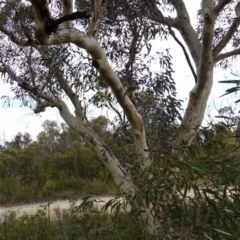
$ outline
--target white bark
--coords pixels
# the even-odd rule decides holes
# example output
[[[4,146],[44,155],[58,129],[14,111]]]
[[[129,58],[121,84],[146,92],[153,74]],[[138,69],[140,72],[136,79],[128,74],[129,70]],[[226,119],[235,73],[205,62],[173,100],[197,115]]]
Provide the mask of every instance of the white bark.
[[[195,135],[203,120],[208,99],[211,92],[212,87],[213,83],[213,67],[211,67],[207,74],[206,86],[201,86],[201,82],[198,82],[191,92],[190,91],[188,105],[183,118],[180,126],[174,140],[174,146],[175,146],[179,145],[182,141],[188,144],[191,144],[192,140],[194,139]]]
[[[120,80],[111,67],[106,57],[104,50],[100,46],[95,37],[86,34],[74,28],[69,29],[59,29],[56,33],[49,36],[42,34],[41,44],[49,46],[52,45],[57,45],[67,43],[72,43],[79,47],[84,49],[92,56],[93,62],[103,79],[108,83],[112,90],[112,91],[126,115],[131,125],[133,130],[135,143],[141,166],[143,170],[147,168],[150,164],[149,154],[147,150],[148,148],[147,146],[144,125],[142,117],[138,112],[134,105],[128,96]],[[35,0],[33,4],[40,26],[44,26],[42,25],[49,20],[44,18],[39,10],[39,3],[45,11],[48,11],[47,7],[43,7],[39,2],[39,0]],[[94,13],[95,18],[99,16],[99,5],[101,6],[101,1],[95,1],[99,2],[98,6],[95,8],[97,13]],[[98,25],[98,21],[94,20],[91,24],[92,29],[96,29],[94,26]]]
[[[190,145],[203,120],[204,115],[208,99],[211,92],[213,81],[213,72],[214,62],[212,52],[212,45],[214,29],[215,22],[216,16],[215,12],[213,8],[212,0],[202,0],[202,11],[204,18],[204,25],[202,35],[202,40],[201,49],[199,57],[197,57],[198,54],[194,48],[193,49],[189,43],[188,45],[192,51],[191,51],[194,60],[196,65],[197,71],[197,82],[193,89],[189,95],[189,102],[182,121],[175,137],[173,144],[173,146],[179,145],[182,141]],[[189,28],[188,24],[183,25],[182,29]],[[193,42],[190,38],[185,41],[189,42]]]
[[[79,134],[98,155],[118,186],[119,185],[124,198],[129,201],[133,207],[138,209],[142,222],[147,223],[146,228],[149,234],[156,235],[157,229],[160,230],[160,225],[157,223],[155,223],[155,218],[153,210],[151,205],[147,206],[144,200],[140,203],[135,200],[135,197],[138,190],[132,181],[131,177],[127,171],[123,168],[117,159],[114,155],[108,148],[102,140],[102,139],[97,136],[91,129],[87,124],[79,120],[71,114],[66,104],[60,99],[61,106],[59,109],[60,114],[64,121]]]

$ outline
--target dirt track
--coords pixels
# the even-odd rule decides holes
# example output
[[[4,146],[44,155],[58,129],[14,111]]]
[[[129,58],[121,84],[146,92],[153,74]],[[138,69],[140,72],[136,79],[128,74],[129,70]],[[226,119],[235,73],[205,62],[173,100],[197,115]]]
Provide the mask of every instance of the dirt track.
[[[46,206],[49,204],[46,202],[41,202],[37,203],[29,204],[15,205],[6,207],[4,206],[0,206],[0,220],[3,220],[5,215],[6,215],[13,211],[16,212],[17,217],[19,217],[25,214],[34,214],[38,211],[37,210],[41,208],[41,206]],[[70,204],[69,200],[55,200],[57,201],[52,201],[50,205],[50,216],[54,216],[54,209],[58,208],[62,210],[66,210],[70,208]],[[98,197],[94,197],[94,205],[100,208],[108,201],[114,197],[110,196],[100,196]],[[77,202],[76,200],[76,205],[77,205],[81,204],[82,200],[78,200]]]
[[[40,203],[29,204],[15,205],[7,207],[5,206],[0,206],[0,220],[3,220],[5,215],[12,211],[16,212],[17,217],[19,217],[23,215],[24,214],[29,214],[29,215],[33,214],[37,212],[37,210],[41,208],[41,206],[46,206],[49,204],[46,202],[38,202]],[[50,216],[53,217],[54,215],[54,209],[66,210],[70,208],[70,204],[69,200],[55,200],[57,201],[52,201],[50,205]],[[100,208],[108,201],[114,198],[111,196],[100,196],[96,197],[93,197],[94,203],[95,206]],[[192,189],[187,192],[187,197],[191,197],[190,198],[194,197],[194,192]],[[229,187],[229,189],[227,192],[229,196],[234,192],[233,187]],[[76,200],[76,206],[77,205],[81,204],[82,200],[78,200],[77,202]]]

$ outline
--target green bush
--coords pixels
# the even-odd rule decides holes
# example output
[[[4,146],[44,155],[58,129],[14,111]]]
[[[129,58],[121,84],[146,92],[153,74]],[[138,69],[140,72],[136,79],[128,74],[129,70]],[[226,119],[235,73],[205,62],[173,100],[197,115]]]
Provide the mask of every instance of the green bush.
[[[14,213],[4,217],[6,218],[0,223],[0,240],[6,239],[9,240],[59,240],[94,240],[98,239],[103,240],[120,240],[124,239],[129,240],[140,240],[145,239],[138,227],[134,223],[131,216],[128,214],[121,214],[121,218],[115,218],[114,216],[94,210],[94,211],[85,210],[81,207],[77,206],[73,204],[71,209],[61,212],[60,210],[56,210],[55,218],[50,221],[47,216],[46,208],[40,210],[33,216],[25,215],[17,219]]]
[[[207,157],[202,157],[201,150],[193,147],[182,146],[182,160],[177,159],[177,156],[163,156],[160,160],[157,166],[149,170],[152,177],[148,179],[149,173],[142,173],[142,180],[139,184],[140,190],[134,200],[144,202],[148,204],[152,203],[158,219],[162,224],[164,230],[158,234],[161,240],[170,236],[174,239],[211,239],[215,240],[222,239],[239,239],[240,233],[240,197],[239,179],[240,173],[240,163],[239,159],[240,153],[237,148],[235,152],[226,154],[224,148],[220,149],[214,153],[211,154],[211,158]],[[131,214],[139,216],[139,212],[133,208]]]
[[[50,240],[54,239],[55,235],[54,226],[46,216],[46,214],[44,210],[40,210],[34,215],[23,215],[22,217],[18,218],[17,218],[15,213],[13,212],[9,214],[11,215],[5,216],[4,222],[1,222],[0,227],[0,239],[15,240]]]

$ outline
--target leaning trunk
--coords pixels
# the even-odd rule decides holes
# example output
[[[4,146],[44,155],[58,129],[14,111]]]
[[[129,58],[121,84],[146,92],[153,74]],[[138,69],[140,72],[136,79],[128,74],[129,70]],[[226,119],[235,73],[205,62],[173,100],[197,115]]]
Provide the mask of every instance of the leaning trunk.
[[[102,162],[105,166],[115,182],[121,191],[123,196],[132,207],[138,211],[139,215],[138,214],[139,219],[145,226],[147,232],[151,235],[156,235],[157,230],[161,229],[159,223],[155,221],[155,214],[152,207],[152,204],[147,204],[144,199],[141,201],[137,201],[136,195],[139,190],[134,184],[132,180],[131,176],[127,170],[123,167],[115,156],[108,148],[101,138],[93,132],[91,128],[79,118],[72,115],[69,110],[67,106],[64,102],[60,100],[61,106],[59,109],[61,116],[66,123],[77,132],[92,149],[93,151],[97,153]]]

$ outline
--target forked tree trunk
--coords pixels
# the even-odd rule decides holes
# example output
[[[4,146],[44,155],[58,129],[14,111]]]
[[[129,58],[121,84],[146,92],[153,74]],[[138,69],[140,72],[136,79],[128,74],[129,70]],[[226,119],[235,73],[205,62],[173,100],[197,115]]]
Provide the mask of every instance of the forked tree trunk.
[[[211,67],[208,72],[207,74],[207,78],[205,82],[205,84],[200,84],[199,81],[191,91],[189,95],[189,98],[188,105],[181,123],[178,130],[177,134],[174,139],[173,146],[177,146],[182,142],[186,143],[189,145],[191,144],[197,131],[202,123],[207,104],[208,99],[211,92],[212,87],[213,83],[213,67]]]
[[[101,76],[112,90],[112,92],[126,115],[132,128],[134,136],[134,142],[138,156],[139,164],[143,172],[147,169],[151,163],[148,150],[143,118],[129,97],[121,81],[110,65],[105,52],[100,46],[97,40],[97,33],[99,29],[100,18],[101,12],[105,9],[101,6],[105,1],[95,0],[94,11],[88,33],[86,34],[73,27],[72,23],[68,21],[63,24],[64,28],[57,29],[54,33],[49,35],[44,29],[52,19],[46,0],[33,0],[32,3],[36,13],[38,32],[43,33],[38,44],[30,39],[24,41],[16,36],[10,31],[0,25],[0,30],[9,37],[12,42],[22,46],[30,46],[36,49],[45,58],[45,53],[42,52],[40,43],[47,46],[58,45],[66,43],[73,43],[78,47],[86,50],[92,58],[93,65],[97,68]],[[164,18],[162,13],[159,16],[158,23],[167,24],[180,32],[188,48],[197,69],[197,83],[190,93],[188,105],[181,124],[173,143],[173,147],[179,145],[182,141],[186,143],[190,144],[203,120],[208,98],[211,92],[213,81],[213,61],[212,52],[214,27],[216,16],[229,0],[221,1],[215,7],[212,0],[202,0],[202,10],[204,21],[204,25],[202,33],[202,41],[200,42],[196,33],[191,24],[189,16],[183,0],[170,1],[175,8],[177,13],[176,19]],[[105,144],[100,137],[95,134],[86,123],[84,114],[78,97],[61,74],[55,76],[63,90],[71,101],[75,109],[75,117],[71,114],[66,104],[62,101],[47,95],[42,90],[45,87],[32,87],[30,83],[26,82],[18,77],[3,63],[4,68],[1,72],[7,72],[11,79],[13,79],[25,90],[47,102],[46,106],[57,107],[64,121],[80,135],[98,155],[129,203],[139,210],[139,219],[148,224],[145,228],[149,234],[154,235],[159,227],[159,222],[155,221],[154,210],[151,204],[147,205],[143,199],[140,203],[136,201],[135,196],[138,191],[137,187],[133,184],[131,176],[121,165],[118,160]],[[70,14],[73,10],[73,0],[63,0],[63,15]],[[216,50],[215,59],[220,51],[224,46],[225,42],[220,42]],[[50,71],[56,73],[61,72],[54,69],[48,66]],[[157,13],[160,9],[156,4]],[[166,192],[166,202],[169,194]]]

